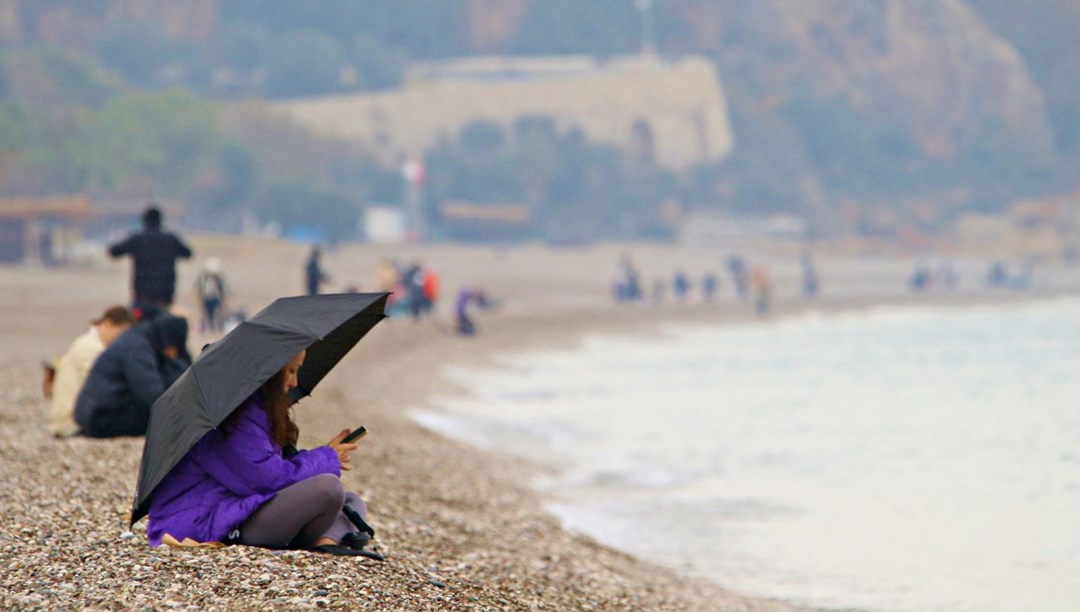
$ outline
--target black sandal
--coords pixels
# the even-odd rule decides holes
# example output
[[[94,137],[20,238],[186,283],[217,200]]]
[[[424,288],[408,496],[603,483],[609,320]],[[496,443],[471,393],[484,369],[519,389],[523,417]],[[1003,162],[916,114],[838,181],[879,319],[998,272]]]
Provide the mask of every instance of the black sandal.
[[[358,550],[338,544],[326,544],[324,545],[316,546],[311,549],[312,551],[327,554],[338,556],[360,556],[380,561],[385,559],[382,555],[370,551]]]

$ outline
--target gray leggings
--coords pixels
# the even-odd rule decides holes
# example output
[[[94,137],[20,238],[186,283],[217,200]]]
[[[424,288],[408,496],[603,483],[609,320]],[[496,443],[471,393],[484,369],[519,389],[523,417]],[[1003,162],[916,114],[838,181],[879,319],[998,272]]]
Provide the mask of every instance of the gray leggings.
[[[341,511],[344,504],[348,504],[363,517],[367,515],[366,506],[357,494],[345,491],[340,479],[332,474],[320,474],[289,486],[277,492],[275,496],[261,505],[240,527],[239,543],[262,547],[303,549],[310,548],[319,538],[328,537],[338,544],[346,533],[358,530]]]

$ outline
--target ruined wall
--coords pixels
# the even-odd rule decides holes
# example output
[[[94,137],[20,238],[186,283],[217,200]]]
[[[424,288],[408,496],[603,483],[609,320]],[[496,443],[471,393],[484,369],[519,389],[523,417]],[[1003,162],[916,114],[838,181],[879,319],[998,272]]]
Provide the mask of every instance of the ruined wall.
[[[530,115],[551,116],[562,127],[578,126],[590,140],[632,147],[640,136],[641,124],[649,125],[656,162],[663,166],[678,169],[700,162],[718,160],[729,154],[734,144],[724,95],[714,64],[699,58],[686,58],[667,65],[637,58],[598,64],[596,71],[580,73],[581,58],[568,58],[569,75],[510,81],[462,80],[412,83],[402,90],[374,94],[344,95],[278,103],[274,106],[301,123],[322,133],[369,143],[375,153],[393,160],[406,155],[418,155],[446,137],[453,137],[469,122],[480,118],[510,127],[518,117]],[[558,58],[540,59],[546,71]]]

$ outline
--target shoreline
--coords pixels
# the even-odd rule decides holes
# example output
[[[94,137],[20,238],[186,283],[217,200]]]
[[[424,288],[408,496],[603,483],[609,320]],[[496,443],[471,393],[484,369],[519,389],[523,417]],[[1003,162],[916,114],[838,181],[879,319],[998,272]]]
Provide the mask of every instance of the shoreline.
[[[334,559],[307,553],[231,547],[219,552],[146,547],[144,521],[128,534],[125,522],[142,445],[141,439],[55,441],[44,432],[37,354],[23,354],[28,348],[55,347],[72,339],[87,318],[78,313],[97,310],[124,285],[126,266],[113,266],[95,274],[2,270],[16,289],[0,299],[5,334],[16,344],[0,351],[0,367],[12,381],[0,411],[0,510],[9,518],[0,529],[0,566],[7,570],[0,584],[0,602],[6,607],[56,606],[107,607],[194,605],[216,608],[324,606],[402,609],[792,609],[786,602],[740,596],[706,580],[686,577],[564,531],[525,482],[537,467],[510,456],[484,451],[424,428],[408,412],[428,407],[434,394],[467,393],[439,375],[448,365],[494,365],[499,353],[574,347],[588,334],[657,334],[665,323],[733,323],[758,321],[748,306],[725,298],[722,303],[674,305],[660,318],[654,305],[612,305],[602,284],[594,293],[544,294],[574,280],[574,268],[521,288],[510,280],[489,283],[498,296],[512,296],[505,309],[478,315],[479,336],[462,339],[448,332],[443,311],[436,321],[387,320],[374,329],[297,410],[302,446],[318,445],[344,428],[365,424],[371,432],[362,442],[343,481],[368,501],[379,546],[389,559],[383,564]],[[814,310],[842,312],[888,304],[935,305],[1016,302],[1060,296],[1059,291],[910,296],[899,290],[894,296],[825,298],[808,305]],[[499,279],[519,277],[515,270],[489,258],[489,250],[454,248],[445,253],[447,287],[460,286],[480,269]],[[268,300],[297,275],[293,267],[263,279],[256,273],[265,260],[262,245],[247,265],[239,255],[227,260],[227,271],[253,270],[243,291]],[[335,252],[329,266],[363,253],[374,269],[376,248]],[[773,319],[807,310],[807,304],[782,302]],[[271,260],[288,261],[300,250],[290,244],[270,253]],[[592,275],[605,278],[612,260],[602,253],[589,255],[605,267]],[[73,292],[83,301],[50,302],[41,287],[68,301]],[[217,244],[208,239],[195,248],[208,253]],[[194,271],[191,265],[182,271],[179,288]]]
[[[573,350],[589,338],[662,337],[669,326],[688,327],[702,326],[721,327],[748,325],[774,325],[796,321],[806,316],[839,317],[869,315],[881,309],[891,312],[918,311],[955,311],[962,309],[1022,308],[1026,306],[1080,299],[1080,293],[1071,290],[1027,293],[986,293],[976,296],[947,294],[923,296],[927,299],[844,301],[811,302],[786,308],[781,314],[764,319],[742,312],[728,312],[705,308],[688,309],[645,326],[632,328],[627,326],[642,315],[641,310],[625,316],[604,317],[606,324],[583,330],[577,335],[546,337],[537,344],[522,338],[520,344],[511,343],[476,360],[457,361],[443,367],[477,367],[483,370],[498,370],[507,367],[500,363],[500,355],[514,356],[550,350]],[[461,415],[430,402],[420,409],[422,418],[413,418],[419,425],[434,433],[443,418],[455,428],[446,435],[483,453],[494,453],[498,461],[523,462],[523,473],[534,476],[552,468],[542,465],[532,465],[508,448],[473,441],[459,428]],[[665,568],[687,578],[705,580],[721,588],[728,588],[723,583],[671,566]],[[451,384],[451,390],[439,394],[454,398],[471,396],[471,391],[463,385]],[[764,599],[770,603],[777,603],[799,609],[806,605],[784,600]],[[768,598],[765,594],[745,594],[735,590],[736,595],[749,599]],[[645,556],[636,556],[644,563],[654,563]],[[538,495],[543,494],[530,484],[531,489]],[[590,533],[576,531],[590,537]]]

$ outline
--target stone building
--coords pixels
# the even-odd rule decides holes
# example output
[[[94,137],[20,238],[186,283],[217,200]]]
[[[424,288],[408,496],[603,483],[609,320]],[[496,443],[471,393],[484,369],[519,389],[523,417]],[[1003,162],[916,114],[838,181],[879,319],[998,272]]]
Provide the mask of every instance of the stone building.
[[[373,153],[393,162],[421,155],[436,144],[454,136],[472,120],[486,120],[508,128],[523,116],[548,116],[561,128],[578,127],[591,140],[631,148],[652,147],[651,156],[662,167],[677,169],[724,158],[734,147],[726,100],[715,65],[705,59],[689,57],[669,62],[647,57],[617,58],[603,61],[587,57],[484,57],[418,64],[409,71],[404,88],[386,92],[337,95],[275,103],[274,107],[320,134],[368,143]]]

